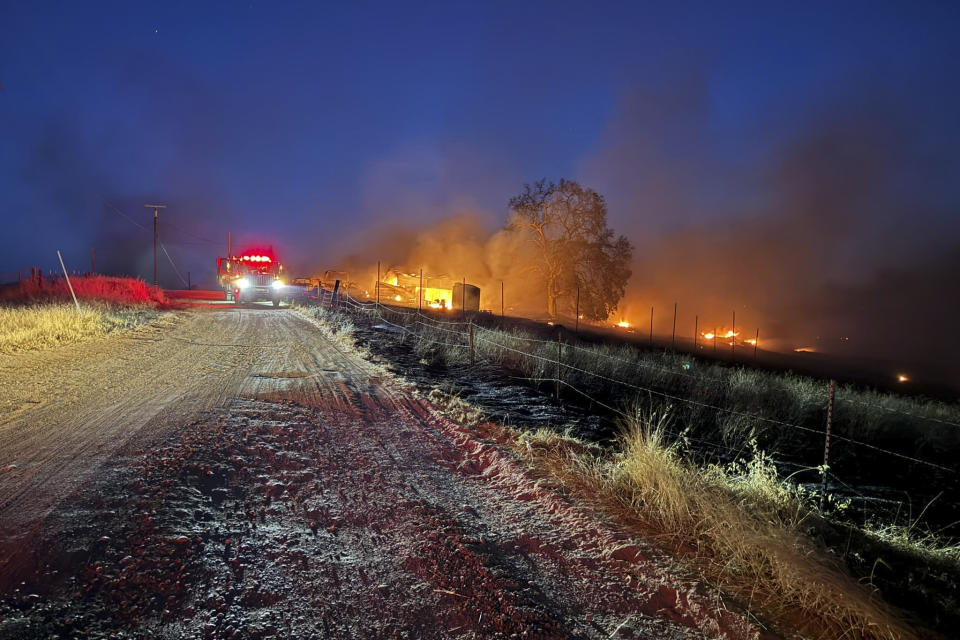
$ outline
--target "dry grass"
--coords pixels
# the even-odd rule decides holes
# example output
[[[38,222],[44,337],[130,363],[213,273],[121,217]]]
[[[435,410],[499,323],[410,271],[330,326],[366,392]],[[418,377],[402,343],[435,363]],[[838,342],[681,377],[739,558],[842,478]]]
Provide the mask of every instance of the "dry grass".
[[[92,338],[154,320],[158,317],[157,308],[167,303],[162,292],[152,288],[140,279],[92,276],[71,278],[74,292],[81,303],[78,313],[65,280],[60,278],[40,284],[28,281],[0,288],[0,353],[9,354],[45,348]]]
[[[482,410],[466,401],[456,394],[447,389],[435,386],[427,395],[427,399],[439,409],[445,415],[451,419],[462,424],[473,425],[480,423],[486,418]]]
[[[819,515],[800,492],[778,477],[771,463],[761,456],[750,463],[701,470],[682,459],[677,443],[668,439],[664,414],[636,415],[624,425],[619,452],[612,454],[570,437],[547,431],[521,435],[517,441],[517,450],[568,484],[588,490],[592,496],[612,502],[689,560],[719,587],[741,599],[748,609],[788,627],[799,627],[802,632],[818,637],[879,639],[909,638],[914,636],[882,603],[836,564],[824,560],[824,552],[802,532]]]
[[[155,289],[140,279],[100,276],[72,277],[70,283],[79,301],[96,301],[116,305],[136,305],[159,306],[168,303],[162,291]],[[36,282],[26,281],[10,286],[0,288],[0,302],[7,304],[23,304],[43,302],[68,301],[72,299],[66,280],[62,278],[57,278],[42,285]]]
[[[9,354],[45,348],[92,338],[155,319],[158,313],[150,307],[119,307],[102,304],[84,303],[79,314],[72,303],[51,303],[14,307],[0,307],[0,353]]]

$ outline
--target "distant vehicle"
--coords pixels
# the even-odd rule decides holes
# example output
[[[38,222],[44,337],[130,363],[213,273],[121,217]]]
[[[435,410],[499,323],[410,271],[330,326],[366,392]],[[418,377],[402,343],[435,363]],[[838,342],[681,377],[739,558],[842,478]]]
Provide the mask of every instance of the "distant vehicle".
[[[281,300],[288,298],[288,289],[282,278],[283,267],[272,251],[249,251],[238,256],[217,258],[218,281],[228,300],[232,299],[234,303],[271,300],[274,307],[279,307]]]

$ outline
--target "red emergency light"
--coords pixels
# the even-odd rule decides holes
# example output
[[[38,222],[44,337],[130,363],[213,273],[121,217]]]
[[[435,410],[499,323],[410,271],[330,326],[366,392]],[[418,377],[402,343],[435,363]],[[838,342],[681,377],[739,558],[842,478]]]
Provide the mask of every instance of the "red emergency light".
[[[272,260],[269,256],[255,255],[245,255],[240,258],[244,261],[253,262],[272,262]]]

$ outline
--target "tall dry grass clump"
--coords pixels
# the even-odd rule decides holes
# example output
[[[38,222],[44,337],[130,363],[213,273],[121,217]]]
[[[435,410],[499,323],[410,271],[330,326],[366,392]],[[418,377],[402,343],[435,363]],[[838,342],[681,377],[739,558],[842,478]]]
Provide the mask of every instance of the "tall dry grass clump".
[[[0,307],[0,354],[11,354],[61,345],[100,336],[157,319],[159,313],[149,306],[128,307],[86,302],[81,305],[79,314],[73,303],[59,303],[55,302],[22,306]]]
[[[743,599],[747,606],[829,637],[866,638],[910,638],[912,633],[875,598],[838,566],[825,562],[823,551],[802,533],[807,521],[820,517],[791,486],[779,479],[771,464],[761,456],[744,465],[710,468],[704,473],[680,457],[678,447],[667,435],[665,414],[636,415],[624,425],[620,452],[595,464],[596,476],[624,506],[666,537],[675,547],[684,550],[718,585]]]
[[[79,316],[73,304],[53,304],[49,305],[8,308],[0,308],[0,353],[9,354],[71,342],[103,334],[102,312],[91,308],[82,308]]]
[[[77,298],[81,301],[94,301],[116,305],[132,305],[161,306],[169,304],[162,290],[154,288],[140,279],[94,275],[72,277],[70,283]],[[55,278],[42,283],[29,280],[0,288],[0,302],[11,304],[24,304],[73,300],[65,278]]]

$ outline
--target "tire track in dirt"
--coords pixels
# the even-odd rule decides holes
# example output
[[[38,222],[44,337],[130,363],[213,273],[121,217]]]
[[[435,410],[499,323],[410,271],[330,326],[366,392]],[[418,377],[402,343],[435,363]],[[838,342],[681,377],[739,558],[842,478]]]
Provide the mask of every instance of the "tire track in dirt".
[[[0,388],[4,388],[5,404],[22,408],[0,419],[0,573],[13,559],[19,539],[54,506],[89,479],[109,457],[127,446],[136,448],[176,430],[202,412],[231,402],[256,362],[268,354],[280,352],[297,337],[290,313],[271,310],[201,310],[181,315],[171,328],[147,327],[80,344],[4,358],[0,365]]]
[[[512,457],[493,426],[464,427],[445,418],[417,394],[310,325],[302,316],[284,311],[197,311],[156,341],[114,345],[109,364],[91,364],[89,369],[107,375],[112,365],[121,394],[98,398],[96,392],[28,409],[0,426],[0,442],[22,438],[48,448],[19,454],[36,465],[31,475],[0,475],[0,497],[11,496],[0,510],[0,528],[40,519],[68,496],[76,511],[57,509],[49,534],[68,529],[73,546],[89,537],[87,565],[67,590],[89,594],[79,603],[70,598],[36,607],[7,622],[60,631],[65,618],[103,635],[125,631],[181,637],[421,637],[425,638],[536,637],[754,638],[759,632],[664,557],[526,470]],[[149,444],[151,452],[135,459],[133,489],[118,487],[98,471],[110,459],[117,466]],[[120,510],[118,530],[105,534],[90,524],[105,496],[128,506]],[[166,392],[135,407],[148,381]],[[47,559],[47,573],[68,560]],[[134,610],[112,608],[126,600]],[[53,429],[35,429],[49,419]]]

